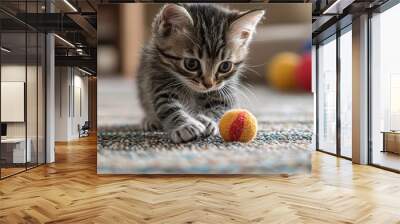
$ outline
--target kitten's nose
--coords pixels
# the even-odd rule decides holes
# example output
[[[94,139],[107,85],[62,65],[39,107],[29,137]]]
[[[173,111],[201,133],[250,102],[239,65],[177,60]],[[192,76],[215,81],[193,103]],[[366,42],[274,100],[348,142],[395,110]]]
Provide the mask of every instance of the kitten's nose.
[[[203,82],[203,86],[207,88],[208,89],[212,87],[214,85],[210,82]]]
[[[208,88],[207,89],[212,87],[213,85],[213,84],[212,80],[210,80],[204,79],[202,83],[203,83],[204,87]]]
[[[203,81],[203,85],[207,88],[211,88],[213,86],[212,83],[204,82]]]

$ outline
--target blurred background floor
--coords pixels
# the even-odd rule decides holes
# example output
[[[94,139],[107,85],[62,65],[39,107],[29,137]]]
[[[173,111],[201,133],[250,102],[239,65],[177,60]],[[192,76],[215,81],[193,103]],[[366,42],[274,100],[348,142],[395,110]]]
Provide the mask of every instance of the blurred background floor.
[[[134,80],[115,79],[99,79],[98,125],[100,130],[98,134],[98,173],[105,173],[294,173],[307,171],[310,167],[310,154],[309,147],[311,143],[313,122],[313,98],[312,94],[282,93],[271,90],[264,86],[249,87],[239,95],[239,107],[248,109],[257,117],[259,125],[259,131],[256,139],[250,143],[225,143],[218,137],[205,139],[183,144],[175,144],[171,142],[166,134],[161,132],[143,132],[139,126],[144,115],[138,100]]]
[[[313,112],[314,108],[313,95],[309,93],[302,93],[296,92],[292,93],[275,91],[263,85],[256,85],[250,86],[246,85],[246,90],[242,90],[238,97],[238,107],[245,108],[252,112],[258,119],[259,121],[280,122],[286,123],[291,122],[302,122],[312,124],[314,117]],[[144,115],[139,102],[136,87],[135,80],[119,78],[103,78],[98,80],[98,126],[130,125],[139,124]]]

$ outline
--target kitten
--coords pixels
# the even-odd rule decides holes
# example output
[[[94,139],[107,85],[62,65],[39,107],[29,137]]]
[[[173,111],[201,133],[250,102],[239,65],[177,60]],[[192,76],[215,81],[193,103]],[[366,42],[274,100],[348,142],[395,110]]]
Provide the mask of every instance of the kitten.
[[[244,66],[244,61],[248,53],[248,46],[257,25],[264,15],[264,10],[255,10],[242,13],[214,5],[206,4],[166,4],[157,15],[153,22],[151,39],[143,50],[138,75],[138,84],[140,100],[146,114],[143,124],[144,131],[163,130],[167,132],[174,143],[186,142],[200,138],[218,134],[217,122],[225,111],[233,107],[235,102],[235,88],[238,84],[240,74]]]

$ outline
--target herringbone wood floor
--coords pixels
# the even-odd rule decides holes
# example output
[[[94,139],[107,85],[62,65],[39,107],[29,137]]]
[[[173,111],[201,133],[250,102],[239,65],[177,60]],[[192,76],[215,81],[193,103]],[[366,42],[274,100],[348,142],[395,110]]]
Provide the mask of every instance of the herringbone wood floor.
[[[7,179],[0,181],[0,223],[168,223],[379,223],[400,223],[400,175],[367,166],[352,165],[349,161],[316,152],[313,157],[313,170],[311,174],[291,176],[134,176],[96,176],[96,144],[94,136],[80,141],[57,145],[57,163],[40,167]]]

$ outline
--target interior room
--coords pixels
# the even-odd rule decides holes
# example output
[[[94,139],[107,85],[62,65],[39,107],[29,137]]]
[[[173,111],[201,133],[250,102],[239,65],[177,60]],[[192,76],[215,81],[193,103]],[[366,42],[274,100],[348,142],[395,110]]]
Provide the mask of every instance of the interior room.
[[[237,174],[209,174],[211,170],[200,167],[197,174],[123,174],[99,172],[99,148],[107,146],[112,150],[122,151],[131,166],[143,166],[143,159],[153,158],[146,149],[161,145],[156,137],[164,138],[164,131],[131,134],[132,128],[145,114],[133,98],[135,75],[140,63],[138,58],[143,41],[147,40],[151,32],[147,24],[160,9],[148,1],[114,0],[0,0],[0,117],[1,133],[0,156],[0,223],[400,223],[400,100],[400,67],[398,61],[400,32],[397,28],[400,20],[400,4],[398,0],[272,0],[255,2],[269,5],[286,3],[306,5],[311,12],[307,15],[295,10],[285,14],[289,8],[285,7],[268,15],[270,21],[263,24],[254,36],[251,61],[256,74],[252,81],[264,86],[268,95],[247,108],[262,125],[250,143],[234,142],[228,144],[232,153],[244,148],[259,150],[252,159],[270,159],[264,165],[269,168],[274,165],[271,151],[281,156],[286,165],[272,174],[239,174],[234,162],[239,161],[246,166],[253,161],[238,152],[233,163],[218,164],[227,148],[215,148],[218,153],[208,157],[216,167],[233,169]],[[268,77],[268,66],[259,55],[264,55],[271,62],[280,49],[286,49],[302,58],[307,48],[305,60],[312,60],[311,80],[300,79],[299,83],[310,84],[307,91],[288,91],[284,88],[294,88],[284,81],[279,83],[276,90]],[[225,139],[215,136],[199,145],[205,149],[193,154],[193,143],[181,143],[161,142],[169,147],[165,155],[178,155],[179,151],[187,151],[185,163],[188,167],[205,161],[198,155],[215,146],[215,141],[223,145]],[[283,149],[300,150],[307,152],[301,171],[296,173],[291,168],[296,166],[289,154],[282,153]],[[152,139],[134,160],[129,153],[130,147],[142,146],[141,138]],[[170,156],[154,162],[155,166],[172,160]],[[117,168],[125,161],[116,160],[109,163]],[[310,32],[301,32],[308,21]],[[293,63],[282,63],[286,72]],[[257,104],[266,109],[257,114]],[[267,155],[258,149],[270,149]],[[121,125],[118,130],[112,129],[115,124]],[[115,139],[115,132],[124,137]],[[254,1],[242,0],[242,5]],[[297,24],[298,18],[307,18]],[[277,77],[282,78],[284,73],[279,72]],[[311,39],[311,44],[303,44]]]
[[[45,76],[44,72],[45,60],[45,36],[33,28],[24,26],[20,24],[14,31],[9,31],[1,32],[1,118],[1,178],[9,176],[32,168],[45,163]],[[3,19],[7,16],[2,13],[1,15]]]
[[[398,49],[397,38],[400,32],[392,29],[394,22],[398,20],[400,6],[395,4],[387,3],[379,3],[375,9],[368,10],[369,17],[365,22],[370,24],[366,30],[354,30],[354,19],[351,14],[344,11],[343,15],[330,27],[322,27],[314,39],[314,57],[316,61],[315,66],[317,85],[317,121],[318,125],[317,134],[317,150],[329,153],[349,160],[356,161],[391,170],[399,171],[400,158],[397,150],[399,146],[398,135],[398,102],[397,98],[398,92],[398,67],[394,56]],[[358,68],[353,65],[357,63],[365,63],[366,76],[355,77]],[[362,156],[357,147],[352,147],[352,144],[361,140],[365,145],[365,141],[371,144],[361,146],[365,152]],[[357,45],[361,43],[356,38],[361,34],[365,38],[362,46]],[[365,58],[360,62],[353,58],[362,54]],[[353,122],[361,122],[362,127],[353,127]],[[357,96],[359,89],[363,90],[363,96]],[[358,130],[361,136],[352,136]],[[362,111],[352,111],[354,107]],[[361,51],[353,54],[354,50]],[[352,11],[351,7],[347,10]],[[338,28],[334,28],[337,24]]]
[[[1,108],[1,154],[0,178],[3,179],[46,163],[54,161],[54,150],[48,150],[54,148],[54,143],[61,144],[87,136],[95,131],[95,102],[96,82],[94,66],[86,62],[72,62],[72,58],[79,56],[89,58],[90,50],[89,45],[81,34],[82,30],[78,25],[74,29],[38,25],[45,20],[33,15],[42,15],[49,11],[70,10],[68,5],[50,1],[2,1],[0,14],[2,21],[0,39],[1,37]],[[50,42],[46,34],[50,31],[58,31]],[[48,83],[49,72],[54,72],[53,86]],[[62,36],[72,36],[69,42]],[[49,124],[54,125],[52,130],[48,131]],[[54,120],[47,119],[54,116]],[[54,57],[53,61],[48,59]]]

